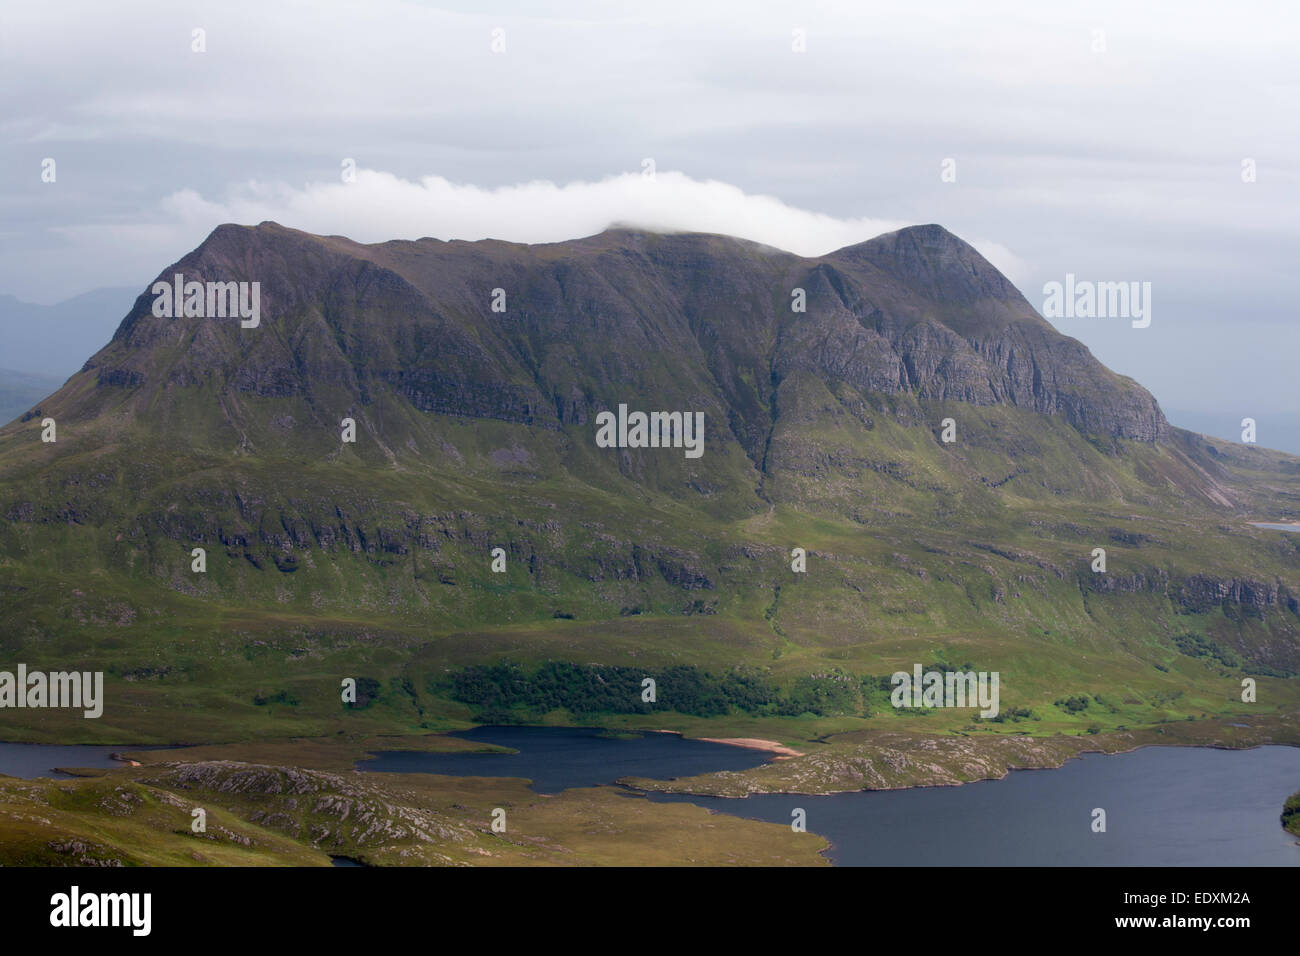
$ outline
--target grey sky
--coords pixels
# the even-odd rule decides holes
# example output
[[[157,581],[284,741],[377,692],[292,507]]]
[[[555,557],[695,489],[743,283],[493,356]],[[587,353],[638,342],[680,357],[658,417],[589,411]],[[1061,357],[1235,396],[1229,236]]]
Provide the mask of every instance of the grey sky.
[[[733,232],[801,251],[824,251],[905,223],[939,222],[976,244],[1040,307],[1044,282],[1065,278],[1151,281],[1154,321],[1142,330],[1121,319],[1055,320],[1112,367],[1146,384],[1165,406],[1232,421],[1255,416],[1265,445],[1271,425],[1300,419],[1293,376],[1300,337],[1293,292],[1300,241],[1300,69],[1294,50],[1300,11],[1286,3],[996,3],[826,3],[503,3],[323,2],[311,3],[8,3],[0,14],[0,292],[47,304],[99,286],[143,285],[223,221],[276,221],[368,241],[404,237],[554,239],[596,231],[613,218]],[[339,177],[342,159],[354,157],[363,175],[346,187]],[[640,169],[647,156],[656,162],[658,192],[648,192]],[[45,157],[57,162],[57,182],[40,181]],[[941,162],[956,160],[956,182],[940,181]],[[206,30],[206,53],[191,52],[195,27]],[[1257,182],[1242,183],[1242,160],[1257,163]],[[805,30],[807,53],[792,51],[793,30]],[[504,29],[505,52],[491,52],[493,29]]]

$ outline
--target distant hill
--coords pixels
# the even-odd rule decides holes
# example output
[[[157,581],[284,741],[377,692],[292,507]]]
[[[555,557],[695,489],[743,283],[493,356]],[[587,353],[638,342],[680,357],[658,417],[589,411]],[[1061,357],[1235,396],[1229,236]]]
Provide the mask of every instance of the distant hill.
[[[1181,427],[1236,443],[1241,443],[1241,422],[1244,415],[1227,413],[1223,408],[1214,411],[1181,409],[1166,409],[1169,419]],[[1281,450],[1294,455],[1300,455],[1300,416],[1278,408],[1256,416],[1256,442],[1264,447]]]
[[[25,302],[9,295],[0,294],[0,361],[4,368],[20,372],[59,378],[60,382],[81,368],[85,360],[105,345],[138,294],[138,289],[113,287],[95,289],[57,304],[46,306]]]
[[[137,295],[137,291],[129,288],[100,288],[50,306],[44,306],[22,301],[12,296],[0,294],[0,374],[0,423],[12,420],[52,393],[83,365],[86,359],[105,345]]]

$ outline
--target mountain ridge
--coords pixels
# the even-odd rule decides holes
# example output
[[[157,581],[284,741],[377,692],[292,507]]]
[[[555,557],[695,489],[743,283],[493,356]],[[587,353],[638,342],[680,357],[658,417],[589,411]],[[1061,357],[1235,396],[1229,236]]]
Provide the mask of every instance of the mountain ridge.
[[[1011,403],[1066,417],[1076,426],[1149,442],[1166,433],[1167,424],[1150,394],[1102,367],[1079,342],[1054,332],[1012,285],[972,248],[936,225],[900,230],[821,257],[805,258],[727,237],[688,233],[660,235],[621,229],[541,247],[487,240],[471,243],[423,240],[362,245],[337,237],[317,237],[268,223],[255,227],[219,226],[196,250],[159,275],[161,282],[186,269],[197,278],[241,275],[255,282],[253,264],[272,256],[318,282],[361,285],[370,303],[386,293],[397,298],[384,306],[422,314],[423,334],[449,336],[448,350],[511,400],[502,401],[493,418],[563,421],[566,394],[626,378],[630,356],[625,353],[605,381],[550,380],[535,347],[564,349],[553,340],[521,342],[514,313],[500,319],[488,307],[492,287],[525,301],[522,319],[551,322],[544,331],[601,334],[604,315],[656,311],[639,319],[660,327],[622,330],[638,340],[615,343],[628,352],[659,347],[708,348],[712,342],[689,341],[696,334],[726,338],[724,350],[734,352],[752,335],[767,349],[740,348],[751,371],[765,364],[778,373],[799,367],[820,345],[822,370],[875,390],[909,391],[976,404]],[[755,302],[722,321],[710,314],[703,329],[690,328],[717,300],[672,278],[686,266],[744,276],[747,297],[767,296],[765,321],[744,323]],[[918,287],[889,279],[879,263],[902,247],[934,242],[943,235],[939,256],[956,263],[945,272],[926,271]],[[262,283],[268,310],[285,315],[306,308],[315,293],[308,284],[287,282],[282,269]],[[141,383],[146,362],[101,353],[86,362],[105,385]],[[109,345],[125,344],[135,353],[159,341],[160,328],[136,335],[137,323],[151,324],[148,295],[141,295]],[[416,404],[442,389],[469,391],[467,410],[475,416],[490,414],[469,383],[440,381],[420,389],[411,369],[401,369],[402,388]],[[817,340],[783,315],[771,296],[787,297],[794,288],[804,288]],[[300,356],[282,356],[259,369],[269,379],[236,386],[269,392],[286,387],[287,372]],[[207,334],[194,348],[209,362],[216,343]],[[772,351],[781,334],[794,335],[795,349]],[[926,259],[910,247],[902,259],[912,264]],[[571,316],[595,313],[586,327]],[[641,301],[630,301],[620,290],[634,289]],[[651,274],[648,285],[628,271]],[[590,408],[568,413],[590,418]]]

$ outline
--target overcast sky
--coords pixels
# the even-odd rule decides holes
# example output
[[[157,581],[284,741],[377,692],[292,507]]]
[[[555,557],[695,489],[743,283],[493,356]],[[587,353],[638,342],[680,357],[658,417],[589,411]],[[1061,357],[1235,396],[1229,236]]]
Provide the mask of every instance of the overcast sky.
[[[0,7],[0,292],[48,304],[103,285],[140,288],[220,223],[264,221],[367,241],[423,237],[547,241],[592,234],[614,221],[731,233],[814,255],[911,223],[939,222],[978,247],[1041,309],[1044,283],[1065,278],[1152,282],[1152,324],[1137,330],[1125,319],[1054,319],[1056,326],[1153,391],[1163,406],[1231,423],[1253,416],[1267,445],[1269,426],[1298,419],[1296,274],[1300,266],[1300,5],[1285,3],[813,3],[427,2],[384,0],[63,3],[47,0]],[[356,182],[342,182],[343,160],[356,161]],[[45,159],[55,159],[55,182],[41,181]],[[956,181],[942,181],[944,160],[955,160]],[[1242,182],[1244,160],[1254,162],[1255,182]],[[206,52],[194,52],[194,29],[203,29]]]

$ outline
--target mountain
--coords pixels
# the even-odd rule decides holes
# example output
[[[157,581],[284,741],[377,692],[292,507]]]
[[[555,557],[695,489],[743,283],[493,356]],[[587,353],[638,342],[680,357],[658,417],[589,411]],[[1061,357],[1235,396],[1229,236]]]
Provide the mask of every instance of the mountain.
[[[586,423],[601,398],[627,385],[668,403],[698,396],[715,419],[729,422],[718,440],[739,442],[754,464],[774,421],[772,407],[787,379],[833,378],[872,392],[985,405],[1004,404],[1062,416],[1077,427],[1111,437],[1155,441],[1167,427],[1152,396],[1098,364],[1080,343],[1056,334],[1010,283],[969,246],[936,225],[903,230],[814,261],[717,236],[658,236],[615,230],[586,240],[531,247],[508,243],[400,242],[365,247],[334,236],[325,240],[266,223],[254,230],[221,226],[202,246],[171,269],[204,281],[254,275],[253,263],[282,258],[283,266],[260,282],[276,328],[272,335],[246,335],[229,323],[177,339],[177,328],[148,314],[149,296],[140,298],[107,349],[90,362],[100,384],[143,385],[131,400],[147,403],[169,384],[219,383],[262,398],[291,398],[313,408],[346,397],[375,403],[380,392],[417,410],[550,427]],[[806,291],[807,313],[791,312],[794,288]],[[508,295],[505,312],[490,309],[494,287]]]
[[[334,727],[340,676],[372,674],[371,720],[430,725],[469,719],[485,702],[456,680],[491,661],[698,669],[702,680],[742,664],[794,714],[864,716],[872,680],[912,661],[967,660],[1014,674],[1006,698],[1026,711],[1066,692],[1127,693],[1138,719],[1223,699],[1224,669],[1278,681],[1287,695],[1300,668],[1299,537],[1253,528],[1246,520],[1300,516],[1300,459],[1174,429],[1147,390],[1102,366],[1080,342],[1060,334],[973,248],[938,225],[911,227],[813,259],[725,236],[616,230],[564,243],[398,241],[367,245],[268,224],[220,227],[158,280],[259,283],[260,319],[156,317],[146,288],[105,345],[61,388],[0,431],[0,567],[7,569],[5,654],[96,663],[136,709],[102,725],[146,729],[141,707],[196,736],[251,733],[271,702],[306,731]],[[602,419],[619,411],[703,413],[703,454],[675,447],[600,447]],[[44,419],[57,421],[57,442],[40,441]],[[206,549],[206,572],[192,571],[192,548]],[[1093,571],[1094,548],[1107,549],[1107,571]],[[792,570],[792,549],[805,549],[807,571]],[[342,441],[343,419],[355,420],[355,442]],[[505,550],[506,570],[493,572],[493,548]],[[851,683],[851,702],[824,681]]]

